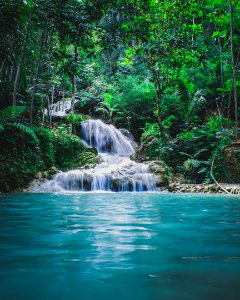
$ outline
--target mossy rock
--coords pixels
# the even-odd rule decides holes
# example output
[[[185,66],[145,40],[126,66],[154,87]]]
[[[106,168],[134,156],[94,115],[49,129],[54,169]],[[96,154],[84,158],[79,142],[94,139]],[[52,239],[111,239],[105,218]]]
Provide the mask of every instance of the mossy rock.
[[[153,173],[157,175],[162,174],[168,173],[170,172],[169,168],[166,164],[165,162],[161,161],[151,161],[149,164],[149,170]]]
[[[240,182],[240,145],[238,144],[234,145],[234,144],[225,149],[224,154],[223,164],[226,172],[231,179],[236,182]]]
[[[170,167],[164,162],[162,161],[152,161],[147,165],[149,166],[148,168],[150,172],[155,174],[157,178],[156,181],[156,183],[157,187],[161,187],[168,186],[172,181],[172,175]]]
[[[91,165],[96,165],[94,164],[98,163],[99,159],[98,157],[94,152],[86,150],[87,151],[85,151],[79,155],[77,160],[76,165],[78,167],[83,167]]]
[[[158,175],[156,181],[156,186],[159,187],[163,187],[168,186],[171,182],[171,177],[169,175],[165,174],[161,175]]]

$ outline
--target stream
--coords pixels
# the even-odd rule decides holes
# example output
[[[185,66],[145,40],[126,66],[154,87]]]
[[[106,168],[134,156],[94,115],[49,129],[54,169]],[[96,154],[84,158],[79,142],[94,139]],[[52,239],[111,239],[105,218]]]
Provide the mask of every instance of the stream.
[[[134,149],[133,142],[119,130],[112,125],[108,125],[99,120],[88,120],[82,123],[81,132],[81,139],[85,142],[86,146],[91,148],[95,147],[98,151],[100,158],[100,163],[90,168],[73,170],[56,174],[53,180],[47,181],[40,185],[33,186],[31,190],[33,192],[64,192],[68,191],[81,192],[137,192],[156,191],[156,176],[149,171],[147,164],[142,163],[138,163],[130,159],[130,155],[134,153]]]

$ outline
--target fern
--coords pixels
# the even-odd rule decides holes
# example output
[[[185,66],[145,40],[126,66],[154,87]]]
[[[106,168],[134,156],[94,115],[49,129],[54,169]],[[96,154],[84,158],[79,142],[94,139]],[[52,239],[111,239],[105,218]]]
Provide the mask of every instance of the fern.
[[[202,108],[207,102],[206,98],[207,90],[205,90],[201,89],[203,90],[198,90],[193,96],[190,103],[189,108],[189,114],[192,114],[193,111],[196,111]]]
[[[183,152],[179,152],[180,155],[186,156],[190,158],[194,157],[193,156],[187,153]]]
[[[100,107],[96,109],[96,113],[97,112],[101,114],[108,115],[109,113],[109,111],[107,109]]]
[[[1,110],[0,111],[0,124],[3,124],[12,120],[26,111],[26,106],[9,106]]]
[[[186,117],[190,120],[191,115],[195,112],[197,112],[205,106],[207,102],[206,97],[209,92],[210,94],[210,91],[206,89],[202,89],[198,90],[194,93],[193,91],[191,92],[189,88],[183,79],[180,79],[178,82],[177,92],[178,90],[179,97],[182,103],[185,103],[186,109]]]
[[[191,169],[198,168],[201,164],[202,162],[198,160],[194,159],[189,159],[185,161],[184,164],[184,168],[188,171],[193,170]]]
[[[187,87],[185,82],[181,79],[178,81],[177,91],[179,95],[180,101],[181,99],[182,103],[184,103],[188,106],[191,100],[191,96],[189,91]],[[185,108],[187,109],[187,107]]]
[[[32,137],[36,143],[39,143],[39,141],[35,133],[32,129],[25,125],[18,123],[15,123],[11,124],[11,128],[12,127],[16,128],[24,132],[25,133],[26,133]]]

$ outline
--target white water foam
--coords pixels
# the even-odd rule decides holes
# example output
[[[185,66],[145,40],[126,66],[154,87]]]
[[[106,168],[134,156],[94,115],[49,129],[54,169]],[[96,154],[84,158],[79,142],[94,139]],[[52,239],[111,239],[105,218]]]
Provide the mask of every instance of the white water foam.
[[[31,190],[35,192],[61,192],[72,191],[85,192],[90,191],[95,192],[99,191],[114,192],[133,192],[156,191],[156,176],[148,171],[148,167],[146,164],[142,164],[135,162],[130,159],[130,155],[134,153],[134,148],[131,143],[131,141],[112,125],[108,125],[99,120],[89,120],[82,123],[81,136],[89,147],[94,147],[98,150],[101,162],[90,169],[78,169],[59,173],[54,176],[53,180],[49,180],[39,185],[35,185]]]

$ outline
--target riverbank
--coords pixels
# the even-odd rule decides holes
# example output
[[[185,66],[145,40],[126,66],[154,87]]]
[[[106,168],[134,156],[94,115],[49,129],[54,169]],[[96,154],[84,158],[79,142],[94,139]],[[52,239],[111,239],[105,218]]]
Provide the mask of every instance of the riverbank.
[[[216,184],[189,184],[175,183],[171,183],[167,188],[169,192],[178,193],[211,193],[218,194],[216,193],[222,194],[227,193]],[[220,184],[228,193],[236,195],[240,195],[240,184],[232,184],[222,183]]]

